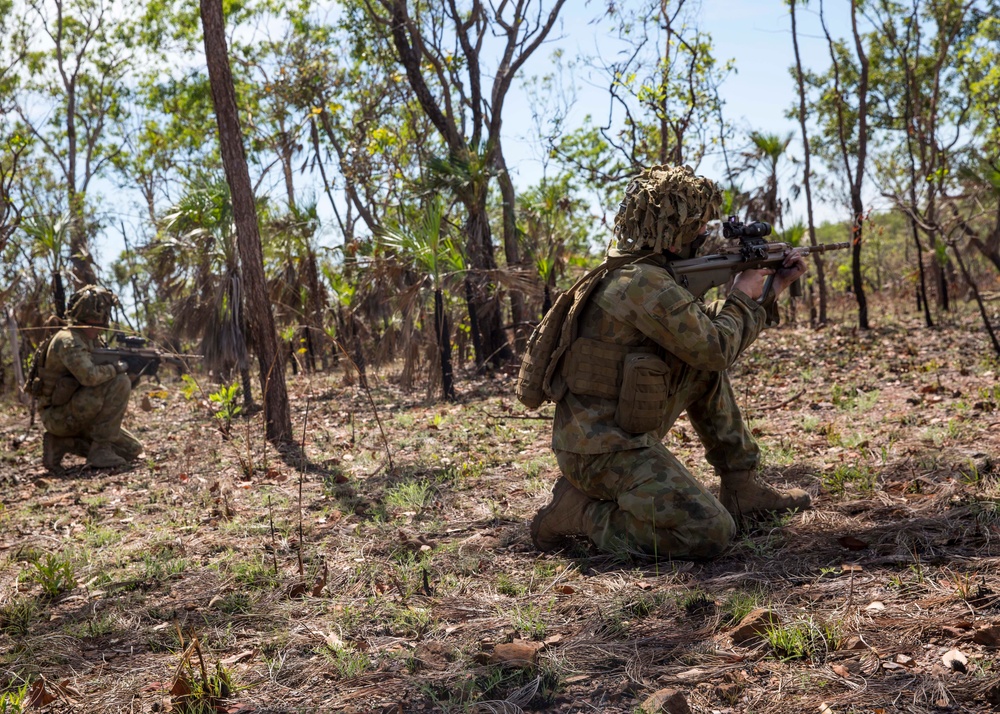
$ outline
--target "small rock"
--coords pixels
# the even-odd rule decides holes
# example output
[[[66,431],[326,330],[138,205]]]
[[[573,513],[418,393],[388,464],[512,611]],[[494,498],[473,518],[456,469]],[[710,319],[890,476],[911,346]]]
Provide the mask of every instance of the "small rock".
[[[490,663],[520,667],[533,667],[537,662],[539,652],[545,645],[540,642],[531,642],[520,640],[515,640],[510,643],[497,644],[494,649],[489,659]]]
[[[899,664],[909,668],[915,666],[915,662],[913,658],[905,654],[900,653],[895,656],[895,662]]]
[[[737,644],[741,644],[760,636],[772,627],[780,624],[780,618],[773,612],[765,608],[758,608],[746,615],[731,634],[733,642]]]
[[[691,714],[691,710],[688,705],[684,696],[680,691],[668,688],[659,690],[646,699],[640,707],[640,711],[644,714]]]
[[[951,649],[942,656],[942,661],[946,667],[955,671],[964,673],[968,671],[968,662],[967,658],[962,652],[957,649]]]

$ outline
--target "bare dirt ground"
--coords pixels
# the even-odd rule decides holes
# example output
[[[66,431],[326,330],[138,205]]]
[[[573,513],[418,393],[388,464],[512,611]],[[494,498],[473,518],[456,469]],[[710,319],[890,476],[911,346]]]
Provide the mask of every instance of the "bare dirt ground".
[[[657,689],[678,689],[694,712],[980,712],[1000,705],[1000,381],[978,318],[970,315],[940,329],[920,329],[917,317],[875,305],[876,330],[783,328],[767,333],[732,372],[775,481],[799,484],[816,497],[813,511],[745,525],[726,555],[711,563],[653,562],[597,554],[581,541],[570,553],[540,554],[531,547],[526,522],[547,499],[555,474],[546,415],[526,411],[513,399],[513,377],[461,378],[459,404],[433,403],[422,393],[401,393],[390,371],[371,377],[371,399],[340,372],[289,379],[296,429],[305,450],[281,458],[263,441],[260,415],[234,419],[227,437],[205,393],[184,394],[182,382],[140,383],[126,421],[146,444],[145,456],[130,471],[92,471],[70,456],[66,475],[54,478],[41,468],[41,433],[13,403],[0,415],[0,687],[12,712],[27,699],[51,712],[636,712]],[[682,419],[667,443],[698,476],[713,481],[692,429]],[[754,627],[737,625],[759,607],[770,613]]]

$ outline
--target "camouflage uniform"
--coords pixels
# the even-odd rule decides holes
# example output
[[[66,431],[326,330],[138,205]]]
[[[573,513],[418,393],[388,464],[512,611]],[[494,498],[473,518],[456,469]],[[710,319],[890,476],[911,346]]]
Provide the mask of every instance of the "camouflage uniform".
[[[760,459],[758,448],[741,417],[726,371],[756,338],[766,323],[766,310],[737,289],[710,310],[674,281],[665,266],[663,251],[678,252],[693,239],[718,202],[715,186],[683,169],[664,179],[688,190],[688,204],[684,206],[684,191],[650,184],[664,176],[649,171],[630,185],[616,221],[617,248],[609,249],[609,256],[637,253],[637,262],[610,271],[595,288],[580,313],[576,337],[562,363],[555,392],[564,392],[556,406],[552,443],[561,471],[568,481],[592,501],[585,507],[587,536],[603,551],[635,551],[660,557],[705,558],[719,554],[730,541],[736,527],[729,511],[662,445],[662,439],[684,410],[706,449],[706,458],[719,472],[753,470]],[[639,399],[649,400],[645,427],[623,429],[621,404],[626,357],[637,354],[661,359],[659,371],[645,383],[655,383],[662,393],[656,398],[645,387],[634,390]]]
[[[613,271],[596,287],[580,319],[578,338],[566,360],[565,375],[571,385],[556,407],[552,445],[563,474],[574,486],[598,502],[591,507],[592,531],[587,534],[601,550],[625,548],[666,557],[712,557],[729,543],[735,527],[732,517],[711,493],[663,446],[662,439],[685,409],[706,450],[706,459],[720,471],[754,470],[759,458],[758,448],[742,419],[725,370],[755,340],[765,323],[765,310],[737,290],[716,310],[707,310],[658,265],[638,264]],[[617,422],[618,398],[579,393],[580,371],[596,371],[605,366],[593,357],[574,359],[582,345],[593,346],[588,340],[627,347],[631,353],[643,349],[662,355],[668,367],[667,398],[659,425],[644,433],[627,433]]]
[[[88,289],[99,291],[100,298],[113,299],[107,291],[89,286],[71,297],[68,315],[74,325],[61,329],[52,337],[38,366],[38,376],[42,384],[38,399],[42,424],[45,429],[45,465],[53,471],[59,471],[62,457],[66,452],[88,457],[88,463],[98,466],[115,465],[138,458],[143,446],[133,435],[121,426],[131,391],[131,382],[122,365],[94,364],[90,351],[101,346],[97,339],[88,339],[81,330],[89,326],[107,326],[107,317],[100,308],[95,315],[92,308],[75,297]]]

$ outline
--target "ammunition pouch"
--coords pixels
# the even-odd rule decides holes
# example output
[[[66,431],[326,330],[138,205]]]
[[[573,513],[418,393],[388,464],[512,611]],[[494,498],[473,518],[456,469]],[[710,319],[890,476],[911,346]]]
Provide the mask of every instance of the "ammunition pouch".
[[[668,399],[668,381],[670,374],[670,367],[661,357],[652,354],[630,353],[625,358],[622,371],[622,382],[615,419],[619,427],[630,433],[645,433],[658,429],[664,418]]]
[[[652,345],[621,345],[588,338],[579,338],[574,341],[563,362],[562,374],[569,391],[575,394],[617,400],[616,421],[619,427],[630,433],[644,433],[656,430],[661,424],[667,405],[671,368],[659,355],[661,349]]]

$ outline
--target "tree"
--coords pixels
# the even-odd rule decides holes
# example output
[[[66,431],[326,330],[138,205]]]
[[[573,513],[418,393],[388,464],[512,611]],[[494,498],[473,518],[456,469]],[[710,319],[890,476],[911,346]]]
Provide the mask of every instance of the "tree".
[[[466,270],[464,256],[446,232],[443,207],[440,198],[435,196],[427,201],[421,214],[397,226],[384,229],[379,236],[381,247],[395,253],[397,258],[408,263],[416,271],[416,281],[418,286],[426,285],[432,290],[433,298],[434,332],[438,354],[443,398],[449,401],[456,400],[452,362],[451,328],[445,304],[444,285]]]
[[[268,298],[263,266],[263,257],[252,187],[245,157],[235,92],[229,62],[221,0],[200,0],[206,58],[218,126],[222,156],[231,193],[242,270],[246,290],[247,314],[252,340],[259,363],[261,390],[263,394],[267,439],[281,443],[291,442],[293,438],[283,364],[281,360],[273,316]]]
[[[620,183],[651,164],[685,164],[697,167],[712,147],[721,147],[725,161],[725,142],[730,131],[723,117],[719,87],[734,67],[731,61],[720,64],[713,55],[711,36],[698,28],[696,18],[700,6],[697,0],[644,0],[639,4],[607,3],[606,15],[616,23],[616,35],[627,47],[616,62],[597,57],[590,62],[607,83],[609,105],[605,121],[597,125],[589,115],[583,127],[558,139],[553,149],[567,167],[603,191],[605,205],[616,205]]]
[[[814,247],[818,246],[816,237],[812,193],[812,178],[811,161],[812,155],[807,127],[807,98],[799,46],[796,13],[796,0],[788,0],[791,22],[792,37],[796,63],[794,73],[798,95],[798,105],[795,114],[799,122],[803,152],[803,185],[806,201],[807,225],[810,245]],[[821,325],[827,323],[827,291],[824,266],[824,262],[819,252],[812,253],[816,274],[815,280],[818,290],[818,314],[815,319]]]
[[[820,4],[820,17],[831,60],[831,67],[825,76],[811,78],[822,92],[818,106],[824,135],[827,140],[824,157],[829,165],[840,172],[846,179],[851,222],[852,262],[852,287],[858,307],[858,321],[860,329],[870,329],[866,297],[862,277],[861,256],[865,218],[865,208],[862,194],[868,154],[869,130],[869,62],[857,21],[858,0],[851,0],[850,13],[854,56],[843,42],[833,40],[826,22],[823,0]],[[856,104],[851,104],[847,97],[856,97]]]
[[[24,47],[28,72],[17,103],[17,111],[43,153],[55,166],[65,193],[65,207],[72,219],[70,226],[70,246],[73,277],[77,285],[97,282],[89,241],[95,229],[88,193],[93,180],[103,172],[121,147],[121,137],[114,134],[115,122],[122,112],[127,93],[125,80],[135,61],[136,22],[125,8],[116,7],[113,0],[25,0],[23,37],[32,45]],[[36,108],[39,100],[52,109],[43,113]]]
[[[547,14],[541,1],[515,0],[490,6],[480,0],[472,0],[467,10],[460,10],[455,0],[448,0],[438,15],[435,10],[417,5],[411,14],[407,0],[365,0],[371,17],[391,35],[393,46],[419,104],[443,140],[452,166],[467,167],[471,181],[455,190],[465,209],[466,254],[470,269],[470,320],[476,321],[481,345],[476,355],[477,363],[497,366],[510,360],[513,355],[502,327],[500,305],[495,284],[488,278],[497,268],[486,204],[492,179],[506,171],[501,142],[501,128],[506,98],[515,75],[548,36],[565,1],[555,0]],[[503,245],[508,268],[521,267],[515,226],[512,220],[505,220]],[[499,38],[498,61],[488,93],[482,64],[485,42],[493,36]],[[520,298],[513,296],[512,319],[517,326],[524,322]],[[453,39],[446,39],[440,29],[446,23],[450,25]],[[504,201],[509,204],[513,199],[508,185],[504,190]],[[456,43],[461,55],[449,51],[448,41]]]

